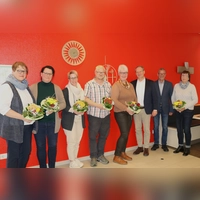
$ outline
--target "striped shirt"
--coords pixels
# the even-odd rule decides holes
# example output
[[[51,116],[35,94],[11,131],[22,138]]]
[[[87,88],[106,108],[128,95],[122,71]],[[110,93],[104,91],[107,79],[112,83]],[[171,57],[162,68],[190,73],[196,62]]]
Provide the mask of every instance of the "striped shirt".
[[[86,83],[84,90],[85,97],[89,98],[91,100],[96,103],[102,103],[102,98],[105,97],[110,97],[111,95],[111,84],[107,81],[103,81],[105,82],[101,85],[98,84],[95,80],[96,79],[93,79]],[[100,118],[104,118],[111,113],[110,112],[110,111],[97,108],[98,107],[88,106],[88,109],[87,114],[92,116]]]

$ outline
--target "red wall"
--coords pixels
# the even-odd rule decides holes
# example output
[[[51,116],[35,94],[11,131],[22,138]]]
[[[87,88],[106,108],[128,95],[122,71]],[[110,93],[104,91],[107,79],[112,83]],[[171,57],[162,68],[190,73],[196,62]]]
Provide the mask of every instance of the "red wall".
[[[198,80],[200,62],[199,58],[200,52],[200,35],[196,33],[177,33],[177,27],[172,23],[175,31],[161,31],[168,30],[169,25],[164,18],[158,20],[153,27],[149,25],[157,18],[154,12],[141,15],[141,10],[138,8],[144,8],[149,7],[142,4],[136,6],[133,15],[131,9],[135,1],[127,1],[122,5],[118,3],[109,5],[103,0],[101,4],[95,5],[89,13],[85,13],[85,18],[81,18],[80,27],[77,29],[73,27],[74,23],[68,23],[61,32],[61,27],[52,20],[53,26],[58,28],[59,32],[52,31],[51,25],[43,32],[42,26],[38,20],[41,30],[32,30],[35,24],[26,24],[20,28],[16,29],[7,28],[7,33],[4,28],[0,35],[0,64],[12,64],[16,61],[20,60],[26,63],[29,68],[28,80],[30,85],[31,84],[40,80],[39,71],[45,65],[51,65],[56,69],[56,73],[53,82],[64,88],[67,83],[67,72],[72,69],[78,70],[79,76],[79,81],[82,86],[89,80],[93,78],[95,65],[104,64],[104,58],[107,57],[107,63],[111,65],[117,69],[118,65],[122,63],[126,64],[129,68],[129,79],[130,81],[136,78],[134,68],[138,65],[142,65],[145,67],[146,77],[155,80],[157,71],[160,67],[164,67],[167,71],[167,79],[175,83],[179,81],[180,75],[176,73],[177,66],[182,66],[184,62],[189,62],[190,66],[194,67],[195,74],[191,76],[191,82],[196,85],[198,93],[200,92],[200,86]],[[75,40],[81,43],[85,47],[86,53],[86,59],[82,64],[74,67],[67,64],[62,58],[61,51],[64,44],[70,40]],[[119,135],[119,131],[112,113],[111,114],[111,129],[106,146],[106,151],[111,151],[115,149],[116,142]],[[65,135],[60,128],[58,143],[58,150],[57,161],[67,160]],[[86,128],[81,142],[79,155],[80,157],[89,155],[88,134],[87,136],[88,129]],[[36,154],[35,142],[33,138],[33,147],[30,160],[28,166],[38,165]],[[128,147],[137,145],[135,137],[134,124],[133,124],[128,143]],[[6,144],[4,140],[0,138],[0,153],[6,153]],[[5,167],[5,160],[0,160],[0,168]],[[6,17],[4,21],[0,21],[3,27],[6,27]],[[136,14],[141,17],[141,25],[136,18]],[[196,26],[194,23],[189,25],[194,30]],[[151,27],[149,33],[142,30]],[[130,19],[136,23],[129,26]],[[179,29],[183,31],[183,26],[179,23]],[[67,30],[66,26],[70,27],[71,32]],[[158,16],[163,16],[161,11]],[[10,24],[10,18],[8,18],[8,24]],[[156,27],[158,31],[152,31]],[[137,32],[137,26],[140,31]],[[116,17],[121,15],[122,18]],[[19,20],[18,25],[21,25]],[[153,141],[153,136],[150,140]],[[49,13],[44,10],[43,12]],[[92,16],[96,17],[91,19]],[[79,5],[83,6],[83,3]]]

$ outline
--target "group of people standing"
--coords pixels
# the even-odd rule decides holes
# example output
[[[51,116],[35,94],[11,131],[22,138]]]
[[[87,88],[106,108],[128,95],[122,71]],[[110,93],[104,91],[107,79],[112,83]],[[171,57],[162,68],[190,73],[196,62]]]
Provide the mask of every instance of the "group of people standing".
[[[86,83],[84,90],[78,82],[78,73],[74,69],[67,73],[68,83],[63,90],[58,86],[51,82],[56,70],[51,66],[44,66],[41,70],[41,81],[29,87],[26,78],[28,71],[27,66],[22,62],[15,62],[12,67],[12,74],[8,76],[6,82],[0,86],[1,101],[0,108],[0,136],[7,140],[7,168],[24,168],[27,164],[31,150],[32,131],[34,133],[37,149],[37,157],[39,162],[40,168],[47,168],[47,157],[48,159],[48,168],[54,168],[56,160],[58,132],[61,124],[66,136],[68,157],[70,161],[69,168],[80,168],[84,165],[78,158],[79,145],[82,137],[85,126],[85,114],[74,110],[73,105],[78,99],[88,102],[88,112],[87,110],[88,124],[89,147],[91,160],[90,163],[91,167],[97,166],[98,162],[105,164],[110,163],[104,155],[105,144],[110,130],[110,111],[103,106],[102,101],[102,97],[111,97],[114,103],[114,116],[120,132],[116,145],[113,162],[121,165],[125,165],[133,159],[126,154],[126,147],[133,119],[134,119],[136,136],[138,147],[132,154],[136,155],[143,153],[144,157],[149,155],[150,132],[150,121],[152,116],[154,120],[154,144],[151,150],[155,150],[159,148],[159,128],[160,116],[162,123],[162,138],[161,140],[162,148],[165,152],[169,151],[167,146],[168,120],[168,116],[174,113],[175,111],[179,146],[173,153],[183,152],[183,156],[187,156],[190,152],[191,142],[191,134],[190,127],[193,114],[194,105],[198,102],[198,98],[195,86],[190,83],[190,75],[188,71],[181,72],[181,81],[174,86],[169,81],[165,80],[166,72],[163,68],[159,69],[158,74],[158,80],[154,82],[145,77],[145,69],[141,65],[135,68],[137,79],[128,83],[128,68],[125,64],[118,67],[118,73],[119,79],[112,85],[105,79],[106,71],[103,65],[98,65],[95,69],[95,77]],[[31,103],[35,103],[39,105],[44,98],[54,95],[59,103],[59,108],[58,112],[54,112],[50,112],[41,119],[35,122],[23,117],[22,112],[25,107]],[[126,102],[134,101],[139,103],[141,111],[136,114],[128,108]],[[179,100],[187,102],[183,109],[173,111],[172,102]],[[62,109],[62,114],[61,119],[58,114]],[[184,145],[184,133],[185,135],[185,148]]]

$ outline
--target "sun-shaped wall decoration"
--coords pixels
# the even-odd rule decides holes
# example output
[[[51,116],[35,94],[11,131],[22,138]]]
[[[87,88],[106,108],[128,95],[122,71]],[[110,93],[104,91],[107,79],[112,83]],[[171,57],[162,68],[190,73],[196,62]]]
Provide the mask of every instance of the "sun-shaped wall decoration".
[[[81,64],[84,60],[86,56],[86,53],[84,48],[82,44],[76,41],[67,41],[69,42],[65,43],[62,49],[62,56],[65,61],[69,64],[75,66]]]

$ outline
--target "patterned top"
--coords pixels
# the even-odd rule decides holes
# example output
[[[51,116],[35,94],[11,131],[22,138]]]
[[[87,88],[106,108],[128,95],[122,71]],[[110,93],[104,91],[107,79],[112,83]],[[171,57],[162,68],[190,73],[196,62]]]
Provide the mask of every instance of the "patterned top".
[[[84,91],[86,97],[93,101],[94,102],[98,103],[102,103],[102,98],[105,97],[110,97],[111,93],[111,84],[107,81],[103,81],[105,82],[101,85],[98,84],[95,80],[96,79],[93,79],[86,83]],[[88,109],[87,114],[96,117],[100,118],[104,118],[111,113],[110,112],[110,111],[102,109],[96,108],[98,107],[89,106]]]

